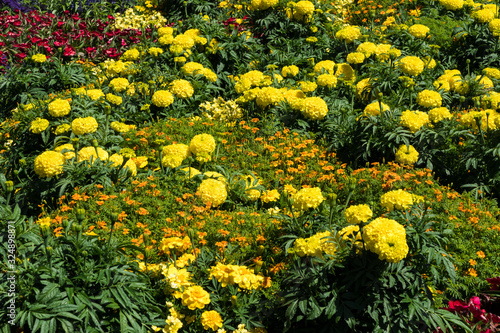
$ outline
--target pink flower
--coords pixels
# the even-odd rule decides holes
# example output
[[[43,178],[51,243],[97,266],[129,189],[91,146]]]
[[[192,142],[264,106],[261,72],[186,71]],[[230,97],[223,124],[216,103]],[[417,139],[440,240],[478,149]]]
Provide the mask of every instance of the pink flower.
[[[73,47],[71,46],[66,46],[66,49],[65,47],[63,55],[66,56],[74,56],[76,53]]]

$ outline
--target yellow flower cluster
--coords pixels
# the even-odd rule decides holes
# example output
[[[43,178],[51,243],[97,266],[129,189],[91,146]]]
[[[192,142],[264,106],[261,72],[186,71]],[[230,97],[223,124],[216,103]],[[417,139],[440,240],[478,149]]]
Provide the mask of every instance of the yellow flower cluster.
[[[490,91],[486,96],[483,96],[483,98],[481,102],[482,107],[485,108],[491,108],[496,110],[500,108],[500,93],[498,93],[494,91]]]
[[[200,104],[200,108],[204,109],[203,116],[204,116],[210,119],[222,121],[226,121],[230,122],[242,117],[243,116],[243,112],[236,102],[232,100],[226,101],[222,97],[214,98],[213,102],[207,102]]]
[[[414,201],[412,194],[409,193],[401,189],[397,190],[390,191],[386,193],[381,196],[381,205],[390,211],[397,210],[402,210],[406,209],[412,205]]]
[[[304,188],[295,193],[292,197],[293,203],[293,209],[298,212],[303,212],[309,209],[314,209],[318,207],[325,199],[323,196],[319,187],[312,188]]]
[[[426,38],[428,33],[430,32],[430,28],[424,25],[420,24],[415,24],[408,28],[408,31],[413,37],[418,38]]]
[[[106,94],[106,100],[115,105],[121,105],[123,101],[122,97],[115,95],[111,93],[107,93],[109,94]]]
[[[93,100],[97,100],[101,97],[104,97],[105,95],[101,89],[90,89],[86,91],[85,94]]]
[[[429,90],[426,89],[418,93],[416,101],[421,106],[429,108],[436,108],[441,106],[442,104],[442,98],[440,94],[438,92]]]
[[[212,331],[216,331],[217,330],[223,326],[223,321],[220,315],[217,311],[212,310],[210,311],[206,311],[202,313],[201,318],[201,323],[204,329],[206,330],[211,329]]]
[[[261,191],[260,191],[254,187],[260,186],[262,182],[260,178],[255,177],[252,175],[247,175],[245,176],[240,176],[236,178],[236,183],[243,181],[244,185],[245,193],[246,198],[251,201],[255,201],[259,199],[261,195]]]
[[[44,63],[47,59],[45,55],[43,54],[36,54],[31,57],[31,58],[34,62],[39,63]]]
[[[235,85],[235,89],[237,93],[241,93],[252,88],[252,87],[256,87],[269,85],[273,82],[270,79],[270,77],[266,79],[266,78],[262,72],[254,70],[241,75]]]
[[[356,205],[348,207],[345,211],[344,215],[347,221],[351,224],[360,224],[366,222],[373,216],[373,212],[367,204],[359,204],[361,205]]]
[[[345,242],[350,242],[352,246],[353,245],[357,247],[357,248],[356,252],[359,253],[363,248],[362,238],[361,236],[360,229],[359,225],[353,224],[352,224],[343,228],[339,231],[338,235],[340,238],[342,246],[343,244],[344,246]]]
[[[439,0],[439,3],[445,7],[446,9],[454,11],[457,10],[462,9],[464,5],[464,1],[462,0]]]
[[[163,53],[163,49],[156,47],[152,47],[148,49],[148,53],[153,56],[156,57],[157,57]]]
[[[190,249],[192,245],[189,237],[185,236],[184,238],[176,237],[163,238],[158,247],[159,250],[166,254],[170,254],[175,249],[176,253],[181,253],[186,251]]]
[[[312,256],[320,258],[323,258],[323,254],[333,255],[336,250],[336,243],[332,240],[332,235],[329,231],[325,231],[316,234],[308,238],[298,238],[296,239],[292,248],[288,249],[288,253],[294,253],[301,257],[308,256]]]
[[[252,0],[251,3],[250,7],[249,5],[249,10],[266,10],[270,8],[275,7],[278,3],[280,1],[276,0]]]
[[[69,114],[71,110],[71,107],[69,101],[58,98],[48,104],[48,111],[51,116],[56,117],[61,117],[65,116]]]
[[[274,190],[268,191],[264,191],[261,196],[260,198],[262,202],[267,203],[274,202],[278,200],[279,200],[280,196],[279,192],[275,189]]]
[[[359,52],[364,54],[367,58],[376,53],[377,49],[377,45],[372,42],[364,42],[357,46],[356,52]]]
[[[184,290],[181,297],[182,303],[183,305],[188,307],[191,310],[202,309],[211,302],[210,298],[210,294],[206,291],[200,286],[191,286]]]
[[[313,92],[317,87],[317,83],[310,81],[299,81],[300,89],[301,90],[306,93]]]
[[[131,130],[134,129],[138,128],[137,127],[136,125],[129,125],[121,122],[117,122],[115,121],[110,124],[112,129],[120,133],[126,133]]]
[[[362,237],[368,250],[378,255],[380,260],[385,260],[392,263],[397,263],[406,257],[409,251],[409,248],[406,241],[406,232],[404,226],[403,226],[394,220],[385,218],[377,218],[370,223],[364,228]]]
[[[497,111],[490,109],[482,111],[471,111],[461,116],[460,122],[465,125],[471,127],[475,130],[479,129],[477,122],[479,121],[481,125],[481,129],[484,131],[495,130],[500,128],[500,113],[496,112]]]
[[[204,204],[211,204],[213,208],[221,205],[225,202],[227,198],[227,194],[226,185],[224,182],[214,179],[209,178],[203,180],[198,188],[196,193],[200,198]]]
[[[363,112],[363,115],[367,116],[372,115],[370,116],[375,116],[380,115],[381,111],[383,112],[391,110],[390,109],[390,108],[387,104],[380,102],[376,101],[371,103],[366,106]],[[382,111],[381,109],[382,106]]]
[[[307,1],[300,1],[294,4],[293,6],[293,10],[289,16],[289,17],[292,16],[295,20],[299,21],[308,22],[310,21],[315,9],[314,5],[312,2],[305,0]]]
[[[295,65],[290,65],[292,66],[284,66],[281,71],[282,76],[285,77],[292,77],[296,76],[299,72],[299,68]]]
[[[270,105],[275,105],[279,103],[279,102],[283,100],[283,94],[279,89],[272,87],[263,87],[263,88],[256,90],[256,95],[255,99],[258,106],[263,109]]]
[[[194,93],[194,89],[190,82],[186,80],[181,79],[177,79],[177,80],[172,81],[169,88],[170,92],[176,96],[176,97],[184,99],[187,98],[191,97]]]
[[[434,108],[430,110],[428,114],[429,116],[429,120],[434,123],[436,123],[441,121],[445,119],[451,119],[452,115],[449,110],[445,107],[441,107],[437,108]]]
[[[164,167],[175,168],[179,167],[185,159],[191,155],[191,153],[188,145],[184,144],[170,144],[172,145],[165,146],[162,151],[162,164]]]
[[[402,55],[401,54],[401,50],[395,48],[390,44],[378,44],[376,49],[375,54],[378,60],[382,61],[386,61],[391,58],[395,59]]]
[[[59,135],[63,134],[67,132],[71,129],[71,125],[69,124],[60,124],[62,125],[58,125],[55,130],[54,133],[56,136]]]
[[[129,8],[122,14],[116,12],[113,28],[116,29],[136,29],[140,30],[144,27],[145,28],[153,25],[156,27],[165,25],[168,21],[159,12],[153,11],[147,11],[143,14],[136,14],[133,8]]]
[[[43,132],[49,125],[50,124],[48,120],[46,119],[41,118],[37,117],[36,119],[32,121],[29,129],[32,133],[37,134],[39,134]]]
[[[415,76],[419,75],[424,69],[424,63],[419,57],[413,56],[406,56],[399,60],[398,63],[399,68],[406,74],[410,75]]]
[[[347,43],[351,43],[358,39],[362,36],[361,30],[359,27],[355,26],[348,26],[336,32],[335,37],[341,40],[343,40]]]
[[[154,105],[158,107],[167,107],[173,103],[174,102],[174,98],[173,94],[169,91],[165,90],[157,90],[153,95],[151,100]]]
[[[320,74],[324,73],[333,74],[334,74],[335,62],[331,60],[323,60],[325,61],[321,61],[316,64],[315,65],[313,69],[314,72]]]
[[[354,70],[350,65],[346,63],[341,63],[343,64],[338,64],[335,76],[345,81],[349,81],[354,82],[356,78]]]
[[[490,67],[483,69],[483,73],[488,77],[491,79],[493,79],[500,80],[500,70],[497,68],[488,68]],[[499,21],[500,23],[500,18]],[[500,27],[499,28],[500,30]]]
[[[332,88],[336,87],[338,81],[337,77],[331,74],[320,74],[317,78],[317,83],[319,86],[323,86],[331,89]]]
[[[200,134],[194,136],[191,140],[189,145],[189,149],[192,154],[196,155],[198,160],[198,157],[203,158],[210,158],[210,156],[216,148],[216,144],[215,140],[213,136],[209,134],[204,133]]]
[[[109,154],[103,149],[99,147],[96,148],[92,146],[82,148],[78,153],[78,157],[77,160],[79,162],[92,160],[92,164],[96,159],[104,160],[108,160],[109,156]]]
[[[328,112],[328,107],[325,101],[321,97],[316,96],[310,97],[305,98],[301,106],[300,110],[304,117],[308,118],[312,120],[320,120],[324,118]]]
[[[360,52],[353,52],[348,54],[347,59],[346,59],[348,63],[353,64],[360,64],[364,62],[365,58],[365,54]]]
[[[191,277],[189,272],[185,269],[178,269],[175,265],[172,264],[168,265],[161,265],[161,273],[164,277],[169,286],[173,289],[179,289],[187,287],[191,285],[190,277]]]
[[[162,330],[162,333],[177,333],[183,326],[182,320],[185,316],[176,311],[172,306],[169,310],[170,314],[165,321],[166,324]],[[160,330],[160,328],[157,329]]]
[[[64,144],[59,146],[54,149],[54,151],[59,152],[63,154],[66,160],[68,160],[75,157],[74,146],[70,143],[66,144]]]
[[[404,144],[397,149],[395,156],[395,161],[398,163],[402,164],[411,165],[415,164],[418,160],[419,156],[419,154],[416,150],[412,145],[407,146]]]
[[[496,4],[486,4],[488,5],[483,5],[472,11],[471,15],[477,22],[482,23],[488,23],[494,19],[498,16],[498,11],[496,7]]]
[[[189,62],[185,64],[184,64],[181,70],[184,74],[196,76],[194,75],[201,75],[203,76],[210,81],[213,82],[217,81],[217,75],[211,70],[198,63],[194,62]]]
[[[135,177],[137,174],[137,168],[136,164],[132,159],[128,159],[123,168],[126,169],[128,168],[128,172],[130,176]],[[121,167],[125,158],[122,155],[118,154],[114,154],[109,157],[109,161],[113,162],[113,166],[116,167]]]
[[[84,118],[75,118],[72,122],[71,126],[72,128],[72,132],[77,135],[82,135],[90,133],[94,133],[97,129],[98,128],[98,124],[95,118],[91,117],[86,117]]]
[[[135,68],[134,63],[130,61],[124,62],[121,60],[116,61],[112,60],[107,60],[103,63],[103,67],[105,70],[107,75],[112,76],[118,76],[122,75],[123,76],[131,74],[135,74],[137,71]]]
[[[120,60],[125,61],[134,61],[139,59],[140,55],[140,53],[138,49],[137,48],[133,48],[126,51],[120,56]]]
[[[111,87],[114,91],[118,92],[122,92],[125,91],[130,84],[127,78],[113,78],[109,83],[109,87]]]
[[[228,285],[238,285],[238,287],[242,289],[251,290],[260,289],[264,281],[264,277],[260,275],[257,275],[245,266],[233,265],[230,264],[226,265],[222,263],[218,262],[215,266],[211,267],[210,272],[209,278],[215,277],[216,280],[221,283],[222,287],[226,287]]]
[[[403,111],[401,115],[400,122],[401,125],[407,128],[413,133],[417,132],[421,127],[429,123],[429,117],[427,113],[420,111],[414,111],[406,110],[408,111]]]
[[[63,173],[63,166],[66,160],[63,154],[59,152],[53,151],[46,151],[36,157],[34,161],[34,170],[36,174],[40,177],[45,178],[49,178],[57,175]]]

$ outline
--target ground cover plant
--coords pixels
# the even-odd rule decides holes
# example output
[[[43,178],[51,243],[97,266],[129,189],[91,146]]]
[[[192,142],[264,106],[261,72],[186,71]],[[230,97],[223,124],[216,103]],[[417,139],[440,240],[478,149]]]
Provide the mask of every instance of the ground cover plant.
[[[498,7],[493,3],[455,0],[392,3],[384,1],[328,2],[262,0],[210,2],[191,0],[118,2],[106,3],[98,13],[92,2],[21,2],[2,8],[1,70],[0,177],[0,219],[2,227],[1,331],[6,332],[307,332],[315,329],[324,332],[494,332],[499,330],[500,212],[497,201],[500,194],[499,29]]]

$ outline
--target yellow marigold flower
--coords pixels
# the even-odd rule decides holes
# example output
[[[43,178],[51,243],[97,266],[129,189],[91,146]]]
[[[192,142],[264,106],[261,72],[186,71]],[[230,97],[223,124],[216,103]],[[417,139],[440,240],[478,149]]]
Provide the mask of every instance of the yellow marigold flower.
[[[54,132],[56,136],[63,134],[67,132],[71,129],[71,125],[69,124],[63,124],[58,126],[57,126]]]
[[[412,145],[407,146],[404,144],[400,146],[396,152],[395,157],[395,161],[398,163],[402,164],[411,165],[415,164],[418,160],[419,156],[419,154],[416,150]]]
[[[477,22],[482,23],[488,23],[494,19],[496,15],[494,10],[492,10],[488,8],[483,8],[485,9],[481,9],[473,11],[471,15]]]
[[[427,69],[432,69],[436,67],[436,61],[428,56],[427,56],[423,58],[424,63],[424,67],[425,65]]]
[[[162,36],[169,35],[173,35],[174,29],[171,27],[162,27],[158,29],[157,32],[160,37]]]
[[[377,218],[367,225],[363,230],[363,239],[368,250],[378,255],[380,260],[385,260],[392,263],[397,263],[406,257],[409,251],[409,248],[406,241],[406,232],[404,226],[403,226],[394,220],[385,218]]]
[[[311,208],[314,209],[318,207],[325,199],[323,196],[319,187],[315,187],[313,188],[304,188],[300,190],[292,196],[294,210],[301,212],[307,210]]]
[[[500,34],[500,19],[494,19],[490,21],[488,27],[490,31],[491,31],[494,36],[499,36]]]
[[[187,307],[191,310],[199,309],[203,309],[206,305],[210,304],[210,297],[209,293],[204,290],[201,286],[191,286],[186,289],[182,294],[182,304]]]
[[[361,204],[359,205],[351,206],[346,209],[344,214],[347,221],[351,224],[360,224],[368,221],[373,215],[373,213],[369,206],[365,204]]]
[[[364,62],[365,58],[365,54],[360,52],[351,52],[353,53],[349,53],[347,57],[347,62],[351,64],[360,64]]]
[[[211,69],[207,68],[204,68],[200,70],[200,74],[204,76],[205,78],[211,82],[216,82],[217,80],[217,76]]]
[[[221,205],[226,201],[227,197],[227,192],[225,183],[221,181],[214,179],[204,179],[201,183],[197,190],[197,194],[200,198],[204,204],[212,203],[210,204],[214,207],[217,207]]]
[[[261,196],[260,198],[262,202],[267,203],[273,202],[277,201],[280,197],[280,196],[279,192],[275,189],[274,190],[268,191],[264,191]]]
[[[85,92],[87,96],[91,98],[93,101],[97,100],[101,97],[103,97],[105,96],[102,90],[100,89],[90,89]]]
[[[156,47],[152,47],[148,49],[148,53],[153,56],[156,57],[157,57],[163,53],[163,50],[160,48]]]
[[[159,44],[163,46],[172,44],[174,40],[174,39],[173,35],[162,35],[164,36],[160,36],[158,40]]]
[[[283,93],[283,97],[294,110],[300,110],[306,97],[305,93],[303,91],[295,89],[289,89]]]
[[[34,170],[36,174],[40,177],[45,178],[49,178],[61,174],[63,171],[63,166],[66,160],[63,154],[59,152],[51,151],[46,151],[36,157],[34,163]]]
[[[113,163],[112,166],[115,167],[120,167],[123,163],[124,158],[123,157],[122,155],[118,154],[114,153],[116,154],[111,155],[108,160]]]
[[[424,69],[424,63],[420,58],[413,56],[407,56],[399,60],[398,65],[401,70],[406,74],[410,75],[415,76],[419,75]]]
[[[317,85],[315,82],[309,81],[301,81],[299,82],[300,86],[300,90],[301,90],[306,93],[314,91],[317,87]]]
[[[182,34],[178,35],[177,35],[172,42],[173,47],[174,46],[178,46],[182,47],[183,50],[186,50],[192,48],[195,44],[195,43],[194,39],[190,36]]]
[[[176,97],[185,99],[191,97],[194,93],[194,89],[190,82],[186,80],[181,79],[177,79],[177,80],[172,81],[169,88],[170,92],[174,94]]]
[[[44,63],[47,59],[45,55],[43,54],[36,54],[31,57],[31,58],[34,62],[39,63]]]
[[[77,118],[73,120],[71,125],[73,133],[77,135],[82,135],[90,133],[94,133],[97,129],[98,128],[98,124],[95,118],[91,117],[87,117],[83,118]]]
[[[109,94],[106,94],[106,100],[107,100],[111,103],[118,106],[119,105],[121,105],[123,101],[122,97],[115,95],[111,93],[107,93]]]
[[[184,167],[186,168],[181,168],[180,170],[184,175],[184,179],[190,179],[194,177],[199,174],[201,174],[201,172],[195,168],[189,167]]]
[[[204,68],[202,64],[195,62],[189,62],[185,64],[182,66],[181,71],[185,74],[193,75],[200,74],[199,71],[203,69]]]
[[[256,98],[257,105],[263,109],[268,106],[271,105],[275,105],[279,103],[284,98],[282,93],[279,89],[272,87],[263,87],[257,91]]]
[[[121,55],[120,60],[125,61],[134,61],[140,58],[140,53],[138,49],[134,48],[135,49],[130,49],[126,51]]]
[[[293,17],[297,20],[302,21],[307,20],[309,16],[311,16],[314,12],[315,8],[313,3],[309,1],[299,1],[294,5],[293,10]]]
[[[162,165],[167,167],[174,168],[179,167],[186,158],[191,155],[191,153],[188,145],[182,144],[170,144],[172,145],[165,146],[162,151]]]
[[[491,89],[495,86],[494,85],[490,78],[486,76],[482,76],[484,77],[476,77],[476,81],[479,81],[480,86],[484,89],[489,90],[487,89]]]
[[[359,39],[362,35],[360,28],[356,26],[348,26],[336,32],[335,37],[341,40],[343,40],[347,43],[351,43],[355,41],[353,40]]]
[[[443,120],[444,119],[451,119],[452,115],[449,110],[445,107],[441,107],[437,108],[434,108],[430,110],[428,114],[429,116],[429,120],[434,123],[436,123]]]
[[[382,105],[382,110],[383,112],[391,110],[390,109],[390,108],[387,104],[380,102],[376,101],[371,103],[366,106],[362,114],[366,116],[370,115],[372,116],[376,116],[380,115],[381,111],[381,107]]]
[[[457,10],[462,9],[464,5],[464,1],[462,0],[439,0],[439,3],[445,7],[446,9],[454,11]]]
[[[289,66],[284,66],[281,71],[282,76],[285,77],[291,77],[295,76],[299,73],[299,69],[297,66],[293,65]]]
[[[193,254],[188,253],[184,253],[184,254],[177,258],[176,263],[177,267],[182,268],[188,266],[191,261],[191,263],[195,262],[196,258]]]
[[[201,323],[204,329],[206,330],[210,329],[213,331],[215,331],[223,326],[223,321],[219,313],[213,310],[209,311],[206,311],[202,313],[201,318]]]
[[[74,148],[72,144],[68,143],[69,144],[64,144],[59,146],[54,149],[54,151],[59,152],[63,154],[66,160],[68,160],[74,157],[75,157],[75,153]],[[66,150],[65,151],[65,152],[62,151]]]
[[[335,76],[346,81],[355,81],[356,78],[354,70],[350,65],[346,63],[341,63],[343,64],[339,64],[335,73]]]
[[[336,250],[336,246],[334,242],[332,242],[332,235],[329,231],[325,231],[316,234],[308,238],[299,238],[295,240],[293,247],[288,250],[288,253],[294,253],[301,257],[308,256],[312,256],[320,258],[323,258],[323,253],[326,253],[330,255],[334,254]]]
[[[131,130],[134,129],[136,129],[136,125],[129,125],[124,123],[118,122],[114,121],[116,122],[111,122],[111,128],[116,131],[122,133],[126,133]]]
[[[163,238],[161,242],[158,247],[160,251],[165,252],[163,253],[170,254],[170,250],[175,250],[179,252],[184,252],[190,249],[191,249],[192,245],[189,237],[185,236],[184,238],[177,237],[173,237]]]
[[[152,102],[155,106],[160,107],[166,107],[172,104],[174,100],[174,97],[171,92],[170,92],[166,90],[158,90],[153,94],[152,98]]]
[[[377,47],[374,43],[370,42],[363,42],[357,47],[356,52],[360,52],[364,54],[367,58],[369,57],[377,51]]]
[[[78,156],[77,161],[79,162],[86,161],[90,161],[92,158],[92,163],[98,158],[101,160],[108,160],[109,156],[109,154],[103,149],[99,147],[96,148],[92,146],[82,148],[78,153]]]
[[[408,31],[413,37],[418,38],[426,38],[428,33],[430,32],[430,28],[424,25],[420,24],[415,24],[410,27],[409,27]]]
[[[436,108],[441,106],[442,102],[442,98],[440,94],[438,92],[429,90],[424,90],[420,92],[419,92],[416,100],[419,105],[424,107],[431,108]]]
[[[136,165],[137,168],[143,168],[147,166],[148,164],[148,157],[146,156],[140,156],[136,157],[133,157],[132,159]]]
[[[395,48],[393,48],[391,44],[378,44],[376,49],[375,52],[376,55],[378,60],[383,61],[387,61],[391,56],[395,59],[401,55],[401,51]]]
[[[386,208],[390,211],[397,210],[402,210],[406,209],[413,204],[413,198],[411,194],[401,189],[395,190],[387,192],[381,196],[381,205]]]
[[[60,117],[65,116],[69,114],[71,109],[70,103],[66,100],[65,100],[58,98],[51,102],[48,106],[48,111],[51,116],[56,117]]]
[[[324,69],[325,73],[334,74],[334,72],[335,62],[334,62],[330,60],[323,60],[325,61],[321,61],[316,64],[315,65],[313,71],[320,74],[324,72],[323,71]]]
[[[191,141],[190,140],[189,148],[190,152],[196,155],[203,153],[207,153],[210,154],[214,151],[216,147],[216,143],[214,138],[212,135],[204,133],[205,134],[199,134],[193,137]]]
[[[115,78],[110,81],[109,85],[113,90],[117,92],[121,92],[125,91],[130,84],[128,80],[125,78]]]
[[[370,82],[371,78],[366,78],[364,79],[359,81],[356,85],[356,94],[360,97],[361,97],[371,92],[371,86]]]
[[[300,110],[304,117],[308,118],[312,120],[320,120],[324,118],[328,112],[328,107],[325,101],[320,97],[314,96],[316,97],[309,97],[305,98],[301,106]]]
[[[481,125],[481,129],[485,131],[492,130],[496,130],[500,122],[499,120],[500,114],[495,111],[496,110],[488,109],[483,111],[471,111],[465,114],[460,118],[460,122],[467,126],[471,126],[474,130],[478,130],[477,120],[480,120]]]
[[[351,244],[357,247],[357,252],[358,252],[363,249],[362,237],[361,236],[359,225],[355,224],[352,224],[347,226],[340,230],[338,234],[343,242],[351,242]]]
[[[32,121],[29,129],[32,133],[37,134],[39,134],[43,132],[49,125],[50,124],[48,120],[46,119],[41,118],[37,117],[36,119]]]
[[[331,74],[320,74],[317,78],[317,84],[320,86],[325,86],[331,89],[332,88],[336,87],[338,81],[336,76],[335,76]]]
[[[36,224],[38,224],[40,228],[50,228],[51,223],[51,219],[50,217],[47,217],[43,218],[37,219]]]
[[[413,133],[417,132],[421,127],[425,125],[429,122],[429,118],[427,113],[419,111],[414,111],[406,110],[408,111],[403,111],[400,120],[400,124],[403,126],[408,128]]]

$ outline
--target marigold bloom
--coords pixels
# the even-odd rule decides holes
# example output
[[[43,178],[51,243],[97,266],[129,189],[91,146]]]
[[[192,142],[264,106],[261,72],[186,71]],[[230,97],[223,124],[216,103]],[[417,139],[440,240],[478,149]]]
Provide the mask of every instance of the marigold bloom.
[[[210,329],[214,331],[215,331],[223,326],[223,322],[221,317],[219,313],[213,310],[209,311],[206,311],[202,313],[201,318],[201,325],[202,323],[204,329],[206,330]]]
[[[205,205],[211,203],[212,206],[215,207],[222,205],[227,199],[227,195],[226,184],[221,181],[214,179],[204,179],[201,183],[197,190],[197,194]]]
[[[166,90],[158,90],[153,94],[152,98],[152,102],[155,106],[160,107],[166,107],[170,105],[174,102],[174,97],[171,92],[170,92]]]
[[[66,144],[64,144],[59,146],[54,149],[54,151],[58,152],[63,153],[64,156],[66,160],[68,160],[74,157],[75,157],[74,146],[70,143]],[[63,151],[63,150],[68,150],[64,152]]]
[[[445,119],[451,119],[452,115],[449,110],[445,107],[441,107],[437,108],[434,108],[430,110],[428,114],[429,116],[429,120],[434,123],[436,123],[441,121]]]
[[[206,153],[206,154],[210,154],[214,151],[216,147],[216,143],[214,138],[213,136],[209,134],[203,133],[204,134],[199,134],[193,137],[190,142],[189,147],[190,152],[196,155]]]
[[[404,144],[400,146],[396,152],[395,159],[396,162],[402,164],[411,165],[415,164],[418,160],[419,156],[419,154],[416,150],[412,145],[407,146]]]
[[[301,106],[300,110],[304,117],[308,118],[312,120],[320,120],[324,118],[328,112],[328,107],[325,101],[320,97],[315,96],[313,97],[309,97],[305,98]]]
[[[430,28],[424,25],[420,24],[415,24],[410,27],[409,26],[408,32],[413,36],[416,38],[425,38],[430,31]]]
[[[416,76],[420,74],[424,69],[424,63],[419,57],[411,56],[407,56],[399,60],[398,65],[401,70],[406,74]]]
[[[109,83],[109,87],[111,87],[114,91],[118,92],[122,92],[125,91],[130,84],[127,78],[113,78]]]
[[[291,77],[295,76],[299,73],[299,69],[297,66],[293,65],[289,66],[284,66],[281,71],[282,76],[285,77]]]
[[[320,86],[324,86],[328,88],[332,88],[336,87],[338,81],[337,77],[331,74],[322,74],[317,77],[317,84]]]
[[[373,213],[369,206],[365,204],[359,204],[361,205],[357,205],[351,206],[346,209],[344,214],[347,220],[350,224],[360,224],[368,221],[373,215]]]
[[[292,196],[294,210],[301,212],[307,210],[311,208],[314,209],[318,207],[325,199],[323,196],[319,187],[315,187],[313,188],[304,188],[300,190]]]
[[[51,116],[56,117],[61,117],[69,114],[71,109],[70,103],[66,100],[65,100],[58,98],[51,102],[48,106],[48,111]]]
[[[320,74],[324,71],[325,73],[334,74],[334,72],[335,62],[334,62],[330,60],[324,60],[315,64],[313,71]]]
[[[170,92],[174,94],[176,97],[185,99],[191,97],[194,93],[194,89],[190,82],[186,80],[180,79],[176,80],[175,80],[170,83],[169,88]]]
[[[365,54],[360,52],[353,52],[348,54],[347,59],[346,59],[348,63],[353,64],[360,64],[364,62],[365,58]]]
[[[92,163],[98,158],[103,161],[108,160],[109,156],[109,154],[103,149],[99,147],[96,148],[92,146],[82,148],[78,153],[78,157],[77,160],[78,162],[85,161],[85,160],[90,161],[92,158]]]
[[[422,126],[426,125],[429,121],[429,117],[427,113],[419,111],[414,111],[406,110],[408,111],[403,111],[400,120],[400,124],[403,126],[408,128],[413,133],[417,132]]]
[[[439,92],[428,90],[424,90],[420,92],[419,92],[417,96],[417,100],[416,100],[418,104],[424,107],[431,108],[436,108],[441,106],[442,102],[442,98]]]
[[[413,196],[409,193],[401,189],[397,190],[393,190],[386,193],[381,196],[381,205],[391,211],[395,209],[399,210],[403,210],[414,204],[413,203]]]
[[[385,260],[392,263],[397,263],[406,257],[409,251],[409,248],[406,241],[406,232],[404,226],[403,226],[394,220],[385,218],[377,218],[370,223],[364,228],[362,237],[368,250],[378,255],[380,260]]]
[[[181,297],[183,305],[188,307],[191,310],[199,309],[203,309],[206,305],[210,304],[210,294],[204,290],[201,286],[190,286],[183,292]]]
[[[36,54],[31,57],[31,59],[35,62],[40,63],[44,63],[47,59],[45,55],[43,54]]]
[[[34,170],[36,174],[40,177],[45,178],[49,178],[57,175],[63,173],[63,166],[66,160],[63,154],[59,152],[51,151],[46,151],[36,157],[34,163]]]
[[[77,118],[73,120],[71,125],[73,133],[77,135],[82,135],[95,132],[98,128],[98,124],[95,118],[91,117],[87,117],[83,118]]]
[[[188,145],[182,144],[173,144],[164,147],[162,151],[162,165],[166,167],[175,168],[180,166],[185,159],[191,155]]]
[[[371,103],[366,106],[363,112],[363,115],[367,115],[376,116],[380,115],[381,111],[381,106],[383,112],[391,110],[390,109],[390,108],[387,104],[380,102],[376,101]]]
[[[464,1],[462,0],[439,0],[439,3],[445,7],[446,9],[454,11],[457,10],[462,9],[464,5]]]
[[[48,120],[46,119],[41,118],[37,117],[36,119],[32,121],[29,129],[32,133],[37,134],[39,134],[43,132],[49,125],[50,124]]]

